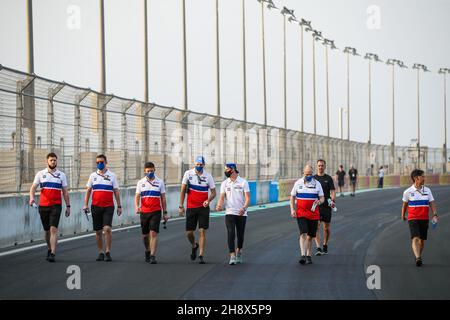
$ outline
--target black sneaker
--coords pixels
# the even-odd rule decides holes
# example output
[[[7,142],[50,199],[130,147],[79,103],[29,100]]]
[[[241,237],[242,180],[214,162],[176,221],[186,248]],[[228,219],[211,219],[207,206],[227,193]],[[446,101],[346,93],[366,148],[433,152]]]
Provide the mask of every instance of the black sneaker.
[[[199,264],[206,264],[206,263],[203,258],[203,256],[199,256]]]
[[[50,254],[50,255],[48,259],[46,259],[50,262],[55,262],[55,254],[51,253]]]
[[[104,261],[105,260],[105,256],[104,253],[100,253],[97,258],[96,261]]]
[[[323,245],[323,253],[321,254],[326,255],[328,254],[328,245]]]
[[[311,256],[307,256],[306,259],[306,264],[312,264],[313,263],[312,260]]]
[[[46,260],[48,261],[49,258],[51,254],[51,250],[48,250],[47,253]]]
[[[151,261],[150,258],[150,252],[149,251],[145,251],[145,262],[149,262],[148,263]]]
[[[190,257],[193,262],[196,259],[197,255],[197,251],[199,247],[198,243],[197,242],[195,248],[192,248],[192,251]]]
[[[156,257],[154,256],[150,256],[150,264],[157,264]]]
[[[416,259],[416,266],[418,267],[422,266],[423,263],[421,257],[417,258]]]
[[[300,264],[305,265],[306,261],[306,257],[305,256],[301,256],[301,259],[299,261]]]
[[[317,248],[316,251],[315,256],[319,256],[323,255],[323,252],[321,248]]]
[[[111,252],[106,252],[105,257],[106,255],[106,257],[105,261],[109,262],[113,261],[112,260],[110,253]]]

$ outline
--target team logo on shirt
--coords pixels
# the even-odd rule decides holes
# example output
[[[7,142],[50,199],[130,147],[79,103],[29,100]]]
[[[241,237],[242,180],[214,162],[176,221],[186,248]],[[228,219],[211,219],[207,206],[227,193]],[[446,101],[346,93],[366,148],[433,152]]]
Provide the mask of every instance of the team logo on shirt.
[[[145,184],[142,184],[142,187],[145,187]]]
[[[189,180],[192,180],[192,176],[189,176]]]
[[[227,187],[227,191],[231,191],[231,188],[229,187]]]
[[[94,178],[94,181],[97,181],[97,178]]]
[[[43,175],[44,180],[46,177],[46,175]]]

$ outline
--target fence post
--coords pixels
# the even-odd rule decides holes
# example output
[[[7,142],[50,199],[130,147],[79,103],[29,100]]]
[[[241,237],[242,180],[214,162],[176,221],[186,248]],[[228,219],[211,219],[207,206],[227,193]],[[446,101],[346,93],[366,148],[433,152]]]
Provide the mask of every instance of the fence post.
[[[135,102],[134,100],[129,102],[122,105],[122,111],[121,109],[122,117],[121,122],[122,144],[123,148],[122,157],[123,179],[123,185],[127,187],[127,166],[128,158],[127,139],[128,135],[127,134],[127,123],[126,112],[132,107]]]
[[[16,170],[17,192],[20,193],[22,185],[23,177],[23,162],[22,151],[23,137],[22,130],[23,108],[23,94],[22,96],[24,84],[22,81],[17,81],[17,91],[18,93],[16,97],[17,108],[16,109],[16,128],[15,141],[14,145],[16,153],[16,162],[19,166],[16,166]]]

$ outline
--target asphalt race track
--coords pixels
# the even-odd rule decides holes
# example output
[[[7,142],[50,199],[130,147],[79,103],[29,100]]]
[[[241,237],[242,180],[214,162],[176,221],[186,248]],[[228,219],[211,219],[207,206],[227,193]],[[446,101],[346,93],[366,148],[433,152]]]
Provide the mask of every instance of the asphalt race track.
[[[298,232],[297,223],[289,216],[289,208],[284,206],[250,212],[248,216],[242,265],[228,266],[228,259],[225,224],[223,216],[211,218],[210,227],[207,233],[206,264],[202,265],[190,261],[190,246],[184,234],[185,220],[169,221],[166,229],[161,228],[157,257],[158,265],[151,265],[144,262],[144,251],[139,227],[113,233],[112,262],[96,262],[97,253],[94,236],[59,244],[56,257],[57,263],[51,264],[45,260],[46,248],[39,248],[0,257],[0,299],[224,299],[446,299],[450,299],[450,251],[447,246],[450,240],[450,187],[437,186],[432,188],[441,220],[437,230],[430,229],[423,256],[424,265],[420,268],[415,266],[410,241],[408,225],[400,219],[402,189],[379,190],[357,194],[355,198],[346,196],[337,200],[338,212],[333,215],[329,256],[313,257],[313,265],[299,265]],[[69,275],[66,271],[71,264],[81,268],[81,290],[69,290],[66,285]],[[368,265],[378,265],[381,271],[381,288],[369,290],[367,286],[367,269]]]

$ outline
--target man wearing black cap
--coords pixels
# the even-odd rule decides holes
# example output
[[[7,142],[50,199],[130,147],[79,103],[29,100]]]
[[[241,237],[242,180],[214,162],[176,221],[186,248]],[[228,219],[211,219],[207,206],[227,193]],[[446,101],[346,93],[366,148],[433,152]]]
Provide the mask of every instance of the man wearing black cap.
[[[235,163],[227,163],[225,167],[225,171],[224,173],[227,179],[221,183],[220,195],[216,209],[217,211],[221,211],[225,200],[227,200],[225,221],[228,235],[228,242],[230,257],[229,265],[233,265],[242,263],[242,251],[244,239],[244,235],[247,216],[247,211],[250,201],[250,191],[248,182],[239,176],[239,172]],[[236,232],[237,234],[237,249],[235,244]]]
[[[184,216],[184,205],[185,195],[187,192],[186,229],[186,234],[188,239],[192,246],[191,259],[192,261],[196,260],[198,247],[200,248],[199,261],[200,264],[204,264],[204,253],[206,237],[205,235],[209,225],[209,218],[210,210],[209,205],[216,195],[215,184],[213,178],[208,172],[204,171],[205,161],[204,156],[198,156],[196,159],[194,168],[185,172],[182,182],[180,198],[179,212],[180,216]],[[197,223],[199,228],[199,245],[195,240],[194,232],[197,227]],[[211,194],[208,198],[209,192],[211,189]]]

